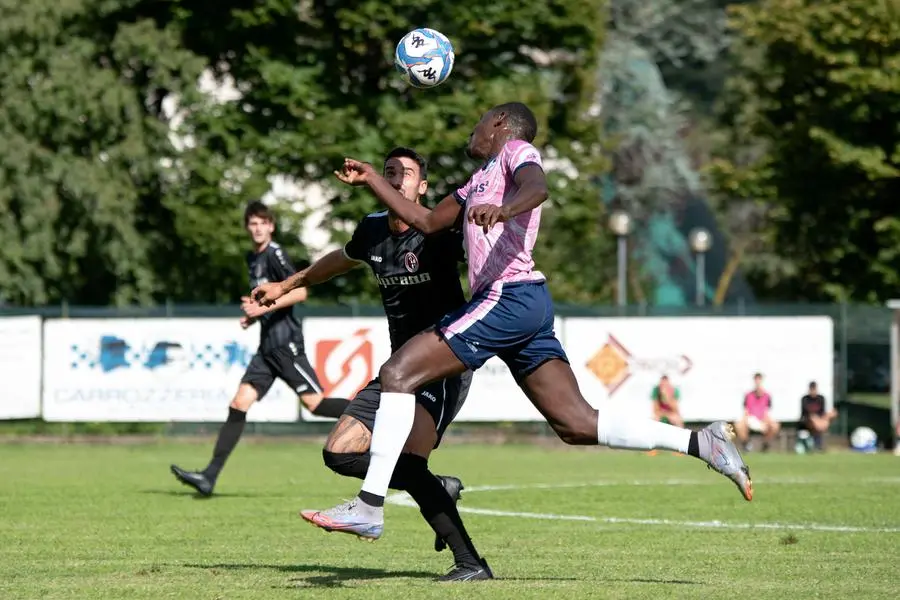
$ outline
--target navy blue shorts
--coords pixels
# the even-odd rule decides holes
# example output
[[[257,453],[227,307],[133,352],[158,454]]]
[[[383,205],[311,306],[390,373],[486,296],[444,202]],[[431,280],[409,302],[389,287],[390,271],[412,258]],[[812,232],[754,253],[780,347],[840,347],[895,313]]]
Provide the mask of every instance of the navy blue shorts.
[[[498,355],[506,364],[518,382],[548,360],[559,359],[569,362],[554,332],[554,313],[552,300],[545,282],[522,282],[506,283],[498,282],[475,294],[467,304],[442,319],[437,328],[454,353],[467,368],[474,371],[492,357]]]

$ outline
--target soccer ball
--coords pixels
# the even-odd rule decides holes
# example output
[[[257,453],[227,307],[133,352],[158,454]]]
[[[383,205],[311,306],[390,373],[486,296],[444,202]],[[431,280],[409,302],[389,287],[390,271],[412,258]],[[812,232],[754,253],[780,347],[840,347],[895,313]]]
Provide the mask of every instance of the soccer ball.
[[[455,58],[452,44],[446,36],[435,30],[427,28],[420,28],[409,32],[401,39],[396,48],[394,61],[395,67],[410,85],[419,88],[428,88],[436,86],[444,82],[451,73]]]
[[[873,453],[877,451],[877,435],[870,427],[862,426],[857,428],[852,432],[850,440],[852,448],[858,452]]]

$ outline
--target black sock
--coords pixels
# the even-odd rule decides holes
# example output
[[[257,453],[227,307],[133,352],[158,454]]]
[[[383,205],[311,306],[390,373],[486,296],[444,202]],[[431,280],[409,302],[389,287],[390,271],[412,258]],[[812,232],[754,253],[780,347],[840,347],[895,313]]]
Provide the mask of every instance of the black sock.
[[[208,479],[215,480],[218,476],[228,457],[237,444],[243,431],[246,421],[246,412],[234,408],[230,408],[227,420],[221,428],[214,449],[212,460],[203,472]]]
[[[690,435],[689,443],[688,448],[688,455],[699,458],[700,457],[699,448],[699,441],[697,432],[692,431]]]
[[[351,400],[341,398],[324,397],[312,412],[314,415],[323,417],[338,418],[342,415],[349,404]]]
[[[385,498],[381,496],[362,490],[358,495],[359,499],[365,503],[373,507],[383,507]]]
[[[323,449],[323,461],[328,468],[340,475],[364,480],[370,463],[371,454],[367,453],[336,453]],[[402,463],[398,461],[398,465],[393,474],[389,485],[390,489],[406,491],[411,474],[403,468]]]
[[[454,502],[436,476],[428,470],[427,459],[411,454],[402,454],[395,470],[395,479],[400,472],[408,492],[420,507],[420,512],[438,536],[446,542],[452,551],[456,565],[480,566],[480,557],[465,529]]]

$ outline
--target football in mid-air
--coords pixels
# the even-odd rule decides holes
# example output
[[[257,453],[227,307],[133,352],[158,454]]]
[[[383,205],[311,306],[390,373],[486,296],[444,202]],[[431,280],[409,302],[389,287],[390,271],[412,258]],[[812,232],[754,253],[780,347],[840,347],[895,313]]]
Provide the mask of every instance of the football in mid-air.
[[[396,48],[394,61],[395,67],[404,77],[409,84],[418,88],[428,88],[436,86],[444,82],[451,73],[455,58],[452,44],[446,36],[435,30],[427,28],[418,28],[408,33],[401,39]]]

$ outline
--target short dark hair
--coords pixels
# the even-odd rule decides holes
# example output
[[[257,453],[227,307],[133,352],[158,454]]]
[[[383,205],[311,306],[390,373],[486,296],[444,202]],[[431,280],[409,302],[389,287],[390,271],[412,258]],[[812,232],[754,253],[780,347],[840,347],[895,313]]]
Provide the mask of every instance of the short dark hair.
[[[428,164],[426,159],[412,149],[407,147],[396,147],[388,153],[385,159],[385,163],[392,158],[399,158],[403,157],[411,159],[418,165],[420,172],[420,179],[423,180],[427,179]]]
[[[763,377],[762,373],[758,372],[757,371],[754,375],[754,379],[758,379],[756,378],[762,379]]]
[[[244,211],[244,222],[245,228],[248,224],[251,217],[257,217],[265,220],[274,223],[275,219],[272,211],[267,205],[260,201],[256,200],[249,202]]]
[[[809,384],[809,388],[817,388],[817,382],[815,381],[811,381]]]
[[[505,114],[509,129],[515,137],[530,143],[534,141],[538,128],[536,118],[532,111],[523,103],[517,102],[512,102],[496,106],[493,110],[495,114],[501,112]]]

